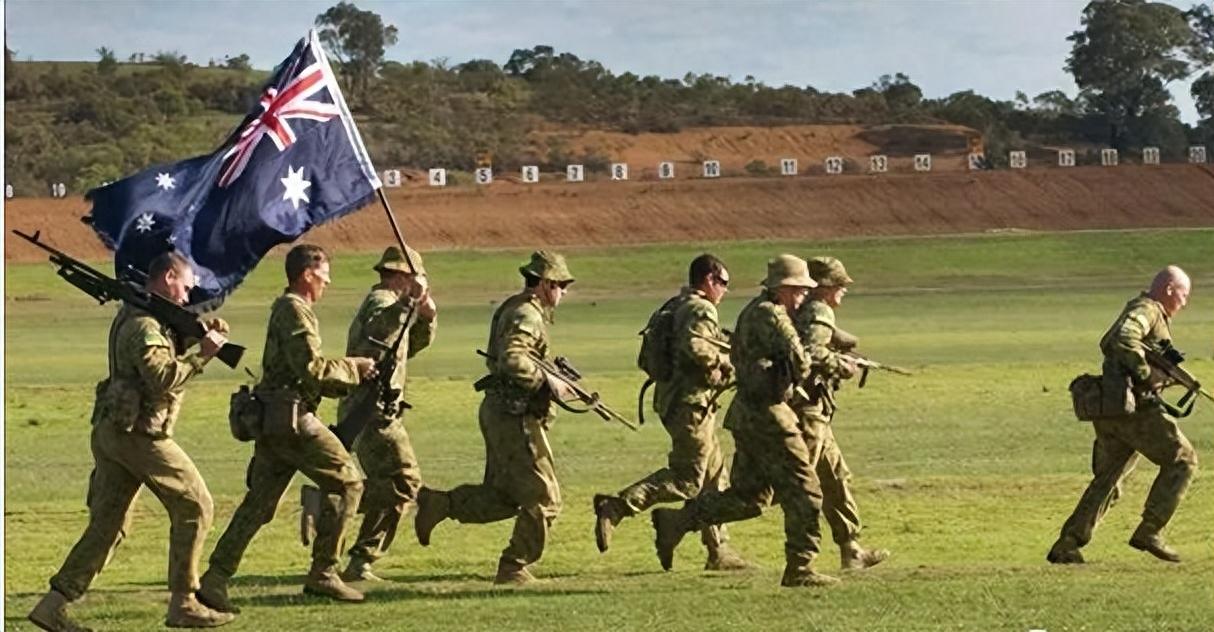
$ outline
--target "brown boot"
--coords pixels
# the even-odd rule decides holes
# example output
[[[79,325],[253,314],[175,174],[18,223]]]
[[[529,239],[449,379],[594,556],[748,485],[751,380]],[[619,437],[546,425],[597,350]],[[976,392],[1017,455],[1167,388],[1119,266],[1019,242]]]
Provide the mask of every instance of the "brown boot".
[[[1136,549],[1147,552],[1161,560],[1178,564],[1181,560],[1179,553],[1167,545],[1158,531],[1141,523],[1129,541],[1129,545]]]
[[[650,516],[655,532],[655,546],[658,558],[663,569],[668,571],[672,569],[674,551],[688,530],[686,528],[679,510],[665,509],[655,509]]]
[[[346,585],[335,571],[331,569],[315,570],[309,573],[302,590],[306,594],[328,597],[337,601],[356,603],[363,602],[365,598],[364,594]]]
[[[536,581],[535,577],[524,566],[508,560],[499,560],[499,564],[496,575],[494,579],[494,584],[499,585],[512,585],[521,586]]]
[[[379,582],[383,580],[372,572],[371,567],[371,563],[360,558],[352,557],[349,563],[341,575],[342,580],[346,582],[364,581]]]
[[[846,570],[863,570],[879,564],[889,558],[891,554],[887,549],[878,549],[864,550],[855,540],[840,546],[841,560],[841,569]]]
[[[447,518],[450,510],[450,501],[447,493],[424,487],[419,492],[417,500],[417,510],[414,521],[415,533],[419,543],[423,546],[428,546],[430,542],[430,537],[435,526]]]
[[[166,627],[181,628],[203,628],[218,627],[229,623],[235,619],[235,614],[223,612],[209,608],[198,601],[193,593],[173,593],[170,598],[168,611],[165,621]]]
[[[756,567],[726,545],[722,544],[710,551],[704,567],[705,571],[742,571],[751,570]]]
[[[801,567],[787,566],[781,580],[781,586],[786,587],[825,587],[837,584],[841,581],[835,577],[818,573],[809,567]]]
[[[46,593],[29,613],[26,618],[39,628],[51,632],[92,632],[91,629],[78,624],[68,617],[66,608],[69,601],[66,596],[56,590],[52,589]]]
[[[633,513],[625,501],[617,497],[597,494],[593,498],[593,506],[596,517],[595,534],[596,544],[600,552],[606,552],[609,548],[614,528],[626,517]]]
[[[1076,542],[1071,537],[1060,537],[1051,548],[1047,555],[1047,562],[1054,564],[1084,564],[1085,560]]]
[[[208,569],[200,579],[200,588],[195,592],[195,596],[203,605],[220,612],[238,614],[241,610],[231,602],[228,593],[228,578],[222,576],[212,569]]]

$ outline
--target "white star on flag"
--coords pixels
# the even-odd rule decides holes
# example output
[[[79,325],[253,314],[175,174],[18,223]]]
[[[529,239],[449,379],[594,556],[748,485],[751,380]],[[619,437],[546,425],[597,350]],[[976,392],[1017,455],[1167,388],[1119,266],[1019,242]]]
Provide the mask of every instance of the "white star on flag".
[[[166,190],[175,188],[175,179],[168,173],[159,173],[156,178],[157,186],[162,189]]]
[[[295,209],[298,210],[300,201],[307,202],[311,202],[306,193],[306,189],[313,185],[310,181],[303,178],[304,167],[300,167],[297,172],[293,167],[289,167],[289,172],[288,177],[280,179],[285,189],[282,199],[291,201]]]
[[[152,228],[155,222],[155,221],[151,213],[144,213],[138,217],[135,229],[142,233],[149,232]]]

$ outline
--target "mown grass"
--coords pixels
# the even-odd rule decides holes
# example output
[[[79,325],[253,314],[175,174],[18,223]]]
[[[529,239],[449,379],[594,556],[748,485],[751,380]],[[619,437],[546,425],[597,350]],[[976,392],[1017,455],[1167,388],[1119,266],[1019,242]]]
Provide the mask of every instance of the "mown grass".
[[[1184,265],[1196,279],[1193,301],[1175,324],[1177,344],[1190,351],[1192,371],[1210,377],[1214,230],[837,241],[822,243],[743,243],[568,251],[577,282],[552,331],[556,350],[573,358],[610,403],[635,416],[637,331],[656,302],[679,285],[688,259],[707,247],[725,258],[736,281],[722,314],[730,322],[762,276],[763,259],[780,251],[842,257],[858,284],[839,313],[841,325],[859,334],[869,355],[919,371],[913,379],[875,374],[866,389],[844,391],[836,431],[853,470],[868,542],[895,550],[892,561],[828,591],[789,591],[776,587],[783,561],[780,510],[732,528],[733,545],[762,567],[753,573],[726,575],[701,572],[702,553],[692,537],[682,546],[674,573],[659,571],[645,517],[623,524],[608,555],[594,551],[591,494],[618,489],[661,465],[668,446],[661,428],[648,426],[636,434],[583,417],[561,416],[552,435],[566,507],[538,573],[548,581],[524,590],[494,590],[488,582],[511,525],[440,525],[432,547],[420,548],[406,528],[380,570],[391,581],[369,587],[371,604],[342,608],[298,594],[308,555],[294,540],[298,511],[293,490],[253,546],[233,591],[245,611],[236,625],[246,629],[721,629],[752,628],[830,630],[1204,630],[1214,601],[1214,498],[1200,474],[1168,534],[1187,561],[1167,566],[1125,546],[1155,468],[1144,462],[1087,551],[1091,564],[1081,568],[1051,568],[1042,557],[1086,481],[1092,430],[1071,417],[1066,385],[1076,373],[1098,367],[1096,340],[1121,306],[1166,262]],[[93,306],[41,265],[24,265],[6,271],[6,627],[15,629],[85,524],[83,498],[89,467],[86,424],[91,385],[104,371],[104,336],[111,309]],[[440,488],[480,478],[484,453],[475,420],[477,397],[469,385],[482,369],[472,350],[482,346],[493,303],[515,290],[523,251],[435,253],[426,257],[441,311],[438,341],[410,365],[411,431],[426,479]],[[101,629],[150,629],[162,620],[167,520],[155,499],[140,500],[134,533],[76,613]],[[217,501],[216,538],[240,497],[250,447],[226,436],[226,396],[245,376],[216,365],[190,391],[178,438],[199,464]],[[267,261],[222,310],[257,368],[267,306],[281,287],[279,260]],[[329,351],[339,351],[349,319],[369,280],[374,254],[339,255],[334,267],[335,285],[319,309]],[[1203,457],[1214,443],[1209,406],[1183,426]],[[836,550],[826,538],[821,567],[837,570]]]

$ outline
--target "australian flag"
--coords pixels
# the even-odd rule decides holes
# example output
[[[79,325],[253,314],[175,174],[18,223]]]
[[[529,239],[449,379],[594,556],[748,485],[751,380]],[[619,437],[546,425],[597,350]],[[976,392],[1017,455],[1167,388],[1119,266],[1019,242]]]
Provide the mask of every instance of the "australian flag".
[[[190,305],[213,306],[222,301],[275,245],[291,242],[316,225],[351,213],[370,202],[381,185],[314,30],[283,61],[263,89],[258,104],[215,153],[155,167],[89,192],[92,214],[84,218],[115,253],[115,266],[120,276],[131,267],[145,272],[151,259],[172,248],[192,261],[198,281]]]

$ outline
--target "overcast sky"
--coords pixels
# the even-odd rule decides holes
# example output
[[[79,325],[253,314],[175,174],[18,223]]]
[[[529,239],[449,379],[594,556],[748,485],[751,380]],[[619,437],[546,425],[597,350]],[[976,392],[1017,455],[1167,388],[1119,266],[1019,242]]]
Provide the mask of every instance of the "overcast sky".
[[[1031,96],[1057,88],[1073,96],[1077,88],[1063,68],[1071,44],[1064,38],[1079,27],[1079,15],[1088,0],[868,0],[760,1],[620,0],[378,1],[356,0],[355,5],[378,13],[400,30],[400,43],[388,50],[388,59],[403,61],[446,58],[454,64],[480,57],[504,64],[513,49],[543,44],[603,63],[611,71],[680,78],[688,71],[731,76],[736,81],[750,75],[769,85],[810,85],[820,90],[850,92],[887,73],[906,72],[931,98],[967,89],[995,98],[1010,100],[1019,89]],[[133,52],[179,51],[198,63],[241,53],[250,54],[255,67],[268,69],[278,63],[333,0],[9,0],[4,3],[8,45],[24,60],[95,60],[100,45],[116,50],[120,61]],[[1188,83],[1170,86],[1186,123],[1198,120]],[[1199,0],[1165,0],[1186,9]]]

